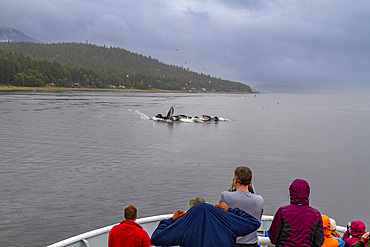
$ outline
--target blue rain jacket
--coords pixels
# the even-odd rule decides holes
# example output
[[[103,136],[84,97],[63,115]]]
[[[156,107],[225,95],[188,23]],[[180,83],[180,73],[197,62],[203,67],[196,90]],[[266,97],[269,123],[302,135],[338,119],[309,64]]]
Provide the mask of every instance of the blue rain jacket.
[[[173,218],[162,220],[159,224],[157,228],[152,235],[151,239],[151,243],[157,246],[168,246],[179,245],[182,247],[206,247],[210,246],[217,247],[217,246],[224,247],[234,247],[235,243],[236,237],[246,235],[258,229],[260,225],[259,221],[249,214],[244,211],[237,208],[233,209],[229,208],[228,212],[206,203],[201,202],[190,208],[183,217],[174,222]]]

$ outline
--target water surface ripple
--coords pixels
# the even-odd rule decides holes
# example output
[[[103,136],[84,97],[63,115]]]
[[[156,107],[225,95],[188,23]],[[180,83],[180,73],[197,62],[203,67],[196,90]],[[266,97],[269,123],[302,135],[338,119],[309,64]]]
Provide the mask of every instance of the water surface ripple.
[[[122,208],[128,204],[137,205],[139,217],[171,213],[179,208],[186,210],[190,199],[201,196],[211,203],[218,202],[221,192],[226,189],[236,166],[246,165],[252,168],[256,189],[265,199],[265,214],[273,215],[277,208],[288,203],[288,187],[295,178],[306,178],[311,186],[310,203],[324,213],[336,219],[338,225],[345,225],[348,221],[362,219],[370,228],[370,217],[367,209],[368,199],[360,195],[361,190],[368,188],[370,124],[370,97],[278,94],[247,95],[219,94],[163,94],[108,92],[0,92],[0,220],[0,246],[14,247],[33,246],[44,246],[77,234],[119,222],[122,218]],[[172,123],[154,122],[143,117],[139,113],[149,116],[166,113],[170,106],[174,106],[176,114],[199,115],[204,114],[229,118],[231,122],[205,123]]]

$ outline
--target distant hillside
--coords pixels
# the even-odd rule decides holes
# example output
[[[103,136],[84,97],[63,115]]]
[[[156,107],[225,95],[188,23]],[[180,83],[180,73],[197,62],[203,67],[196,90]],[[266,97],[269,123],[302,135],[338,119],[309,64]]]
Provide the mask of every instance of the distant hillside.
[[[29,37],[20,31],[16,29],[12,28],[0,28],[0,42],[31,42],[40,43],[40,42],[30,37]]]
[[[192,72],[186,68],[165,64],[155,59],[138,54],[122,49],[114,47],[103,47],[89,44],[77,43],[69,43],[47,44],[20,42],[0,42],[0,49],[12,52],[13,56],[18,58],[15,62],[22,71],[15,74],[23,73],[23,77],[34,75],[27,70],[37,70],[43,77],[44,84],[52,82],[59,86],[69,86],[78,83],[83,87],[119,87],[143,89],[153,89],[199,91],[234,92],[252,92],[251,88],[243,83],[235,82],[212,77],[208,75]],[[10,76],[7,81],[11,80]]]

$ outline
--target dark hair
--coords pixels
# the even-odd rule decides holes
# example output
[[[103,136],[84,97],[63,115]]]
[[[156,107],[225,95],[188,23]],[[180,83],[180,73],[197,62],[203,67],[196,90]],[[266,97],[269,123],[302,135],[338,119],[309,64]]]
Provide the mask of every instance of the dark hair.
[[[128,205],[124,210],[124,216],[126,220],[135,220],[137,215],[137,208],[133,205]]]
[[[250,168],[244,166],[240,166],[235,169],[234,175],[238,182],[239,183],[243,185],[249,185],[251,183],[252,179],[252,172]]]

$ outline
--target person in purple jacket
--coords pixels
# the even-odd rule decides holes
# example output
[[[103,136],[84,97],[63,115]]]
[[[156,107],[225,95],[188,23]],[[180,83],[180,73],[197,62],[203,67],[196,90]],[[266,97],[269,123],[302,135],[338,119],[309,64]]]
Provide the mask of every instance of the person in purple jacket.
[[[290,205],[280,207],[276,213],[272,222],[269,232],[270,241],[278,247],[296,246],[305,247],[321,247],[324,241],[323,224],[321,215],[319,211],[309,205],[309,198],[310,188],[308,182],[302,179],[295,179],[289,187],[290,197]]]

